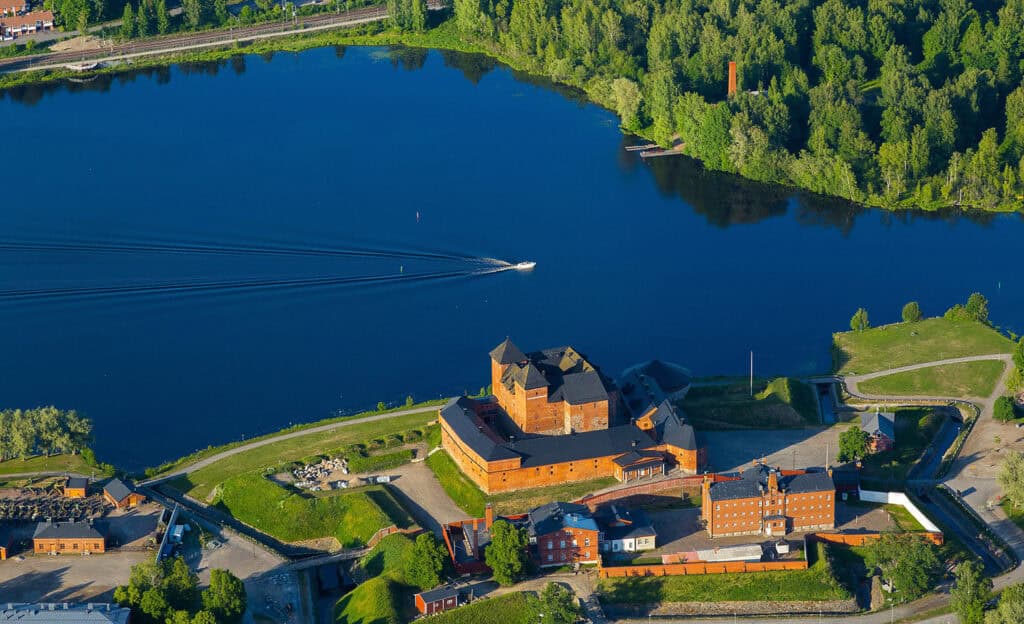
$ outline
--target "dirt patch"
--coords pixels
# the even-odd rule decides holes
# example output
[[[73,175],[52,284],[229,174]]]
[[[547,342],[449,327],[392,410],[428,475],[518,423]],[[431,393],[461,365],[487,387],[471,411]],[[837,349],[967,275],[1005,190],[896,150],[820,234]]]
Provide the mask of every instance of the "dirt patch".
[[[335,537],[326,537],[309,540],[305,540],[291,543],[294,545],[326,552],[336,552],[341,550],[341,544]]]
[[[50,49],[56,52],[81,51],[98,50],[102,48],[102,40],[96,36],[88,35],[90,36],[77,37],[56,43]]]

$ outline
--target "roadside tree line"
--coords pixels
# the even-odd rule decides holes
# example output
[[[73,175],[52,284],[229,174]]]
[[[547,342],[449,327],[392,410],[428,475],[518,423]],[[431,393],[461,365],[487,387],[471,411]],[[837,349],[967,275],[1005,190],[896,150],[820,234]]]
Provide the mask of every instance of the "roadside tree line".
[[[65,453],[77,453],[87,450],[91,440],[92,424],[90,420],[81,416],[74,410],[61,410],[51,406],[32,409],[9,409],[0,411],[0,461],[16,458],[27,458],[39,454],[51,455]]]

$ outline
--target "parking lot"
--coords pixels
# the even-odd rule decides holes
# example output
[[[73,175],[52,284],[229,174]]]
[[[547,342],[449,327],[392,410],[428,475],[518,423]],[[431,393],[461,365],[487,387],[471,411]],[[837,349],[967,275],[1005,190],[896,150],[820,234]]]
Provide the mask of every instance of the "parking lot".
[[[95,602],[111,601],[113,590],[117,585],[127,583],[131,567],[151,557],[153,553],[141,551],[137,552],[110,552],[98,555],[61,555],[57,556],[26,554],[16,555],[0,564],[0,594],[5,602],[62,602],[66,601]]]

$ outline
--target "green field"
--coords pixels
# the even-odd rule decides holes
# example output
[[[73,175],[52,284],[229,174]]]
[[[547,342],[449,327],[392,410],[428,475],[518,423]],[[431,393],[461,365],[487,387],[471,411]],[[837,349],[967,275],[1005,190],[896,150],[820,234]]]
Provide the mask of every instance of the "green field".
[[[428,620],[433,624],[534,624],[540,619],[539,602],[532,596],[522,592],[516,592],[493,598],[482,599],[452,611],[433,616]]]
[[[20,473],[41,472],[72,472],[87,475],[95,473],[98,477],[104,473],[87,463],[80,454],[62,454],[50,456],[37,456],[26,459],[12,459],[0,462],[0,476]]]
[[[200,500],[205,500],[217,486],[232,477],[245,473],[270,469],[313,455],[336,453],[351,444],[363,443],[405,430],[422,428],[437,416],[436,409],[412,414],[356,424],[324,432],[313,433],[273,443],[237,454],[190,473],[184,478],[175,479],[168,484]]]
[[[824,546],[817,544],[817,560],[806,570],[755,573],[623,578],[605,579],[600,582],[601,602],[616,604],[648,604],[661,602],[778,601],[816,601],[849,599],[851,595],[848,589],[836,579],[832,566],[826,560]]]
[[[949,321],[942,318],[929,318],[916,323],[902,323],[882,326],[859,332],[842,332],[833,335],[833,371],[840,374],[862,374],[928,362],[967,356],[1009,353],[1013,345],[1011,341],[990,327],[973,321]]]
[[[864,459],[861,477],[869,486],[872,480],[891,481],[903,481],[907,473],[940,429],[943,421],[943,416],[929,408],[907,408],[895,410],[895,424],[896,444],[892,450],[870,455]]]
[[[695,427],[706,430],[744,427],[767,428],[800,427],[819,424],[816,400],[812,389],[805,384],[789,378],[782,377],[771,380],[754,380],[754,396],[751,397],[749,383],[745,381],[718,385],[697,386],[690,390],[682,404],[688,418]]]
[[[1020,507],[1015,507],[1013,501],[1008,498],[1004,498],[1001,502],[1000,505],[1010,520],[1014,522],[1019,527],[1024,531],[1024,504]]]
[[[282,541],[291,542],[327,537],[335,537],[342,547],[355,547],[363,545],[380,529],[393,524],[405,529],[413,524],[411,519],[389,492],[381,486],[372,486],[321,498],[296,493],[274,483],[256,472],[231,478],[224,483],[215,500],[215,505],[245,523]]]
[[[410,462],[413,458],[413,450],[403,450],[398,452],[375,454],[370,455],[352,454],[345,455],[348,461],[348,468],[351,472],[356,474],[373,472],[377,472],[398,467]]]
[[[483,517],[486,503],[490,502],[496,514],[501,515],[526,512],[530,509],[552,501],[570,501],[578,499],[589,493],[617,483],[613,477],[497,494],[489,496],[485,494],[467,477],[461,471],[446,452],[440,451],[427,458],[426,462],[440,482],[443,488],[457,505],[472,517]]]
[[[308,423],[302,423],[264,435],[216,446],[209,446],[193,453],[145,470],[145,478],[153,478],[178,469],[229,449],[283,434],[295,432],[330,424],[337,423],[378,415],[411,409],[403,406],[380,411],[369,411],[347,416],[336,417]],[[447,400],[433,400],[415,404],[413,408],[422,408],[426,411],[437,411],[430,409],[443,405]]]
[[[408,620],[402,614],[404,597],[400,585],[384,577],[375,577],[361,584],[338,601],[335,607],[335,621],[340,624],[402,624]]]
[[[982,398],[990,396],[1005,368],[1005,363],[997,360],[990,361],[986,360],[943,365],[888,375],[860,382],[857,386],[862,393],[873,395],[937,396],[943,397]]]

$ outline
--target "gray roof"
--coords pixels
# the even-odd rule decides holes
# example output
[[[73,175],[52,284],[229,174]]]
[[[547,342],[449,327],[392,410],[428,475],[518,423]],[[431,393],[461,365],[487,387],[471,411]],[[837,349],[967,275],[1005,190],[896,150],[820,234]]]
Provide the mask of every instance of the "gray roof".
[[[492,359],[500,364],[509,364],[523,361],[527,359],[525,355],[508,337],[503,342],[493,349],[489,354]]]
[[[767,490],[768,473],[776,470],[761,463],[744,471],[739,480],[714,482],[710,485],[709,494],[711,500],[726,500],[750,498],[760,498],[763,492]],[[778,475],[779,488],[788,493],[806,493],[811,492],[834,491],[835,487],[831,477],[825,472],[809,472],[804,474],[790,475]]]
[[[577,461],[626,453],[632,450],[645,449],[655,445],[654,441],[644,432],[634,425],[623,425],[606,429],[565,435],[536,437],[516,441],[514,445],[506,445],[510,449],[523,457],[521,467],[541,466],[556,463]]]
[[[0,603],[0,622],[17,622],[27,624],[127,624],[131,610],[112,604],[91,603],[87,604],[75,603]]]
[[[861,429],[870,434],[881,434],[895,441],[894,418],[894,414],[885,412],[876,412],[861,413]]]
[[[597,517],[599,524],[603,527],[604,539],[609,540],[618,540],[631,538],[650,537],[658,535],[652,523],[642,509],[626,509],[613,506]]]
[[[646,461],[653,461],[664,462],[664,456],[661,452],[636,451],[632,450],[627,453],[613,460],[616,465],[623,467],[632,465]]]
[[[458,588],[449,585],[445,585],[426,591],[422,592],[419,594],[424,601],[428,603],[448,598],[457,597],[461,594]]]
[[[114,478],[104,486],[104,491],[117,501],[121,501],[128,497],[133,491],[132,489],[118,478]]]
[[[657,408],[652,417],[659,440],[681,449],[690,450],[698,450],[694,428],[685,422],[684,417],[679,414],[670,401],[665,400]]]
[[[459,397],[450,401],[445,407],[440,410],[440,416],[454,432],[464,444],[468,446],[485,461],[494,461],[517,458],[517,454],[498,444],[482,431],[476,423],[475,401],[466,397]]]
[[[69,477],[65,487],[70,488],[79,488],[83,489],[87,488],[88,483],[88,479],[83,477]]]
[[[536,537],[552,534],[566,527],[598,531],[597,525],[586,506],[578,504],[556,501],[530,510],[528,530],[529,534]]]
[[[501,383],[511,391],[517,385],[529,390],[548,387],[550,401],[555,402],[564,401],[571,404],[581,404],[609,399],[608,393],[615,387],[614,382],[606,377],[581,354],[569,346],[565,346],[531,353],[511,362],[502,375]],[[496,360],[495,353],[507,360],[502,348],[505,343],[490,353]]]
[[[37,524],[33,534],[33,538],[46,539],[76,539],[87,538],[102,539],[104,536],[89,523],[85,522],[77,522],[72,520],[65,522],[41,522]]]
[[[634,417],[639,417],[646,413],[653,407],[660,404],[668,398],[679,399],[685,395],[691,384],[690,374],[686,369],[678,365],[657,360],[653,360],[631,367],[623,372],[620,384],[625,404]]]

